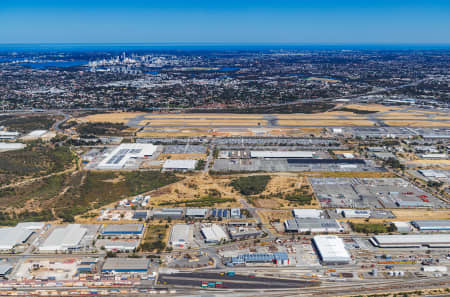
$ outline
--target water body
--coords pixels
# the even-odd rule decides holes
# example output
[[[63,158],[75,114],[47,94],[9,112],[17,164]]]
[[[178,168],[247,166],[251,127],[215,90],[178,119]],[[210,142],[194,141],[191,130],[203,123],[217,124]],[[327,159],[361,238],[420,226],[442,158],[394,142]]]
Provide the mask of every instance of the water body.
[[[237,71],[241,69],[238,67],[223,67],[218,70],[219,71],[224,72],[233,71]]]
[[[89,61],[60,61],[56,62],[46,62],[26,63],[21,63],[20,65],[33,68],[34,69],[46,69],[50,67],[69,67],[87,65]]]

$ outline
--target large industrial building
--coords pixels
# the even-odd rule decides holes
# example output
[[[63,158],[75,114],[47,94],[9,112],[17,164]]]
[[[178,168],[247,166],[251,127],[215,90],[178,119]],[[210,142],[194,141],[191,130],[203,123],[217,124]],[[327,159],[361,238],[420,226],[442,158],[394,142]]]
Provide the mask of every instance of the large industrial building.
[[[150,265],[150,260],[143,258],[107,258],[102,268],[102,273],[111,273],[128,272],[132,273],[133,272],[141,272],[143,273],[147,272]]]
[[[251,158],[313,158],[315,154],[314,152],[306,151],[252,151],[250,152]]]
[[[351,257],[349,253],[345,247],[345,245],[342,239],[336,236],[323,235],[313,237],[313,242],[322,263],[326,265],[347,264],[351,262]]]
[[[216,224],[212,224],[202,227],[201,229],[201,233],[203,234],[206,243],[218,243],[224,240],[228,240],[228,237],[226,233],[223,229],[223,228]]]
[[[83,228],[78,224],[73,224],[60,228],[54,229],[49,236],[39,248],[39,252],[55,252],[59,251],[66,252],[71,250],[75,250],[81,248],[81,241],[87,232],[87,228]]]
[[[117,239],[112,240],[106,239],[101,239],[96,242],[96,246],[102,248],[103,248],[107,251],[118,252],[132,252],[136,251],[137,247],[139,246],[140,240],[136,239],[130,239],[126,240],[122,239],[117,240]]]
[[[141,237],[143,233],[144,229],[144,224],[111,224],[105,226],[102,231],[101,234],[105,236],[115,236],[124,237],[137,236]]]
[[[182,219],[184,215],[183,213],[183,209],[172,209],[168,208],[166,209],[154,210],[152,214],[153,219]]]
[[[351,209],[342,209],[338,210],[340,211],[343,217],[348,218],[370,218],[371,214],[370,210]]]
[[[193,230],[192,225],[184,224],[175,224],[172,228],[170,235],[170,237],[169,244],[174,248],[179,248],[181,249],[188,248],[190,243],[193,239]]]
[[[0,251],[8,251],[12,250],[15,246],[25,243],[30,237],[34,232],[25,228],[20,227],[16,226],[17,227],[0,228]]]
[[[287,253],[283,252],[277,252],[275,253],[260,253],[244,254],[236,256],[231,258],[231,264],[236,265],[259,264],[265,264],[267,263],[279,265],[289,265],[289,257]]]
[[[342,227],[336,219],[306,218],[303,219],[297,218],[286,220],[284,224],[286,232],[293,232],[304,233],[308,232],[313,233],[338,233],[343,231]]]
[[[197,162],[199,161],[195,160],[172,160],[170,159],[165,161],[162,168],[166,171],[170,170],[177,171],[182,171],[195,170]]]
[[[324,213],[323,210],[317,209],[293,209],[292,212],[294,218],[322,218],[324,217]]]
[[[433,247],[440,248],[446,248],[450,247],[450,234],[410,234],[408,235],[379,235],[372,237],[369,241],[375,246],[382,248],[419,248],[423,246]]]
[[[185,216],[191,218],[204,218],[206,217],[208,213],[208,209],[204,208],[188,208],[190,209],[186,209],[186,211]]]
[[[115,149],[103,160],[99,163],[97,167],[98,169],[115,170],[122,169],[125,165],[129,159],[137,159],[150,157],[154,154],[156,150],[156,146],[152,144],[134,143],[126,143],[120,145]]]
[[[421,231],[443,231],[450,230],[450,220],[416,220],[411,222],[412,225]]]

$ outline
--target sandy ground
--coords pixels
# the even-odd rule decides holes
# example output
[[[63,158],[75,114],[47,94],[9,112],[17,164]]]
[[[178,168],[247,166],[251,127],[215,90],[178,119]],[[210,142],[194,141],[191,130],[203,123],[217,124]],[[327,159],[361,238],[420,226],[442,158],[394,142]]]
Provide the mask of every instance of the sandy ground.
[[[371,111],[386,112],[402,109],[400,108],[402,107],[397,107],[387,106],[375,104],[364,105],[360,104],[350,104],[343,107],[354,109],[365,110]]]

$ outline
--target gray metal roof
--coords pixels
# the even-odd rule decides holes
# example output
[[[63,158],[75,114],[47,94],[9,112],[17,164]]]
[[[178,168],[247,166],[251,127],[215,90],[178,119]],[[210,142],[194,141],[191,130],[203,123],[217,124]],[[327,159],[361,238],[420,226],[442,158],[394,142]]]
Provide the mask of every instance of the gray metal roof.
[[[104,265],[103,266],[102,270],[140,270],[147,269],[150,265],[150,260],[145,258],[107,258]]]
[[[5,263],[1,263],[0,266],[0,275],[5,275],[9,273],[12,269],[12,265]]]

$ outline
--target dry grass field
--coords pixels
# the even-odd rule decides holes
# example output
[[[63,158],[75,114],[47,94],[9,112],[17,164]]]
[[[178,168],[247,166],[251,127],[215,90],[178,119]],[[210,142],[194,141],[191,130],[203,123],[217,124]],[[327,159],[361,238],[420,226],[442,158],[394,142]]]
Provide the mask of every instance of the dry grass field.
[[[418,167],[422,166],[424,167],[429,166],[433,167],[434,166],[450,166],[450,160],[435,160],[417,159],[419,160],[415,160],[409,161],[406,163],[409,165],[414,165]]]
[[[395,121],[389,120],[385,121],[386,124],[390,126],[412,127],[450,127],[450,121],[427,121],[417,119],[414,119],[410,120],[401,120]]]
[[[167,154],[163,153],[158,156],[157,160],[166,160],[170,159],[175,160],[202,160],[206,159],[206,154],[195,154],[197,153],[185,154],[182,153],[178,154]]]
[[[343,119],[344,120],[338,119],[330,120],[323,119],[325,120],[316,120],[312,121],[304,120],[279,120],[278,122],[280,126],[285,126],[283,125],[292,126],[316,126],[314,125],[321,126],[373,126],[374,122],[373,121],[365,120],[355,120],[347,119],[349,120]]]
[[[166,118],[189,119],[195,119],[199,118],[204,119],[211,119],[209,118],[216,119],[214,118],[221,119],[263,119],[264,115],[260,114],[239,114],[217,113],[177,113],[179,114],[173,113],[152,113],[145,116],[146,119],[162,118]]]
[[[266,209],[268,210],[257,210],[257,212],[263,224],[269,224],[269,223],[274,221],[278,221],[282,222],[293,217],[291,211],[289,210],[272,210]]]
[[[254,195],[257,197],[261,195],[263,196],[270,197],[265,199],[257,198],[252,199],[255,206],[259,208],[268,208],[279,209],[296,207],[297,208],[315,208],[319,207],[319,203],[313,194],[312,189],[306,177],[289,174],[281,174],[277,175],[271,175],[271,179],[267,185],[265,191],[258,195]],[[300,205],[297,203],[289,201],[283,198],[284,195],[289,194],[293,194],[295,190],[302,188],[307,188],[306,194],[313,196],[313,198],[310,204]]]
[[[411,210],[407,209],[409,210],[392,210],[393,214],[396,216],[395,220],[402,220],[406,221],[417,220],[431,220],[450,219],[450,210],[435,210],[429,209],[431,210],[417,209]]]
[[[361,104],[351,104],[344,106],[344,107],[352,109],[365,110],[369,111],[388,112],[402,109],[401,107],[397,107],[387,106],[376,104],[363,105]]]
[[[149,120],[141,121],[140,125],[141,124],[145,124],[149,127],[156,126],[176,126],[187,127],[192,126],[194,127],[199,126],[212,127],[231,126],[235,126],[239,127],[244,126],[252,126],[256,127],[261,126],[266,126],[268,121],[262,120],[225,120],[217,119],[219,120],[199,119],[186,120],[172,119],[165,120]]]
[[[214,207],[221,207],[225,208],[234,207],[241,207],[240,200],[242,196],[235,192],[235,191],[229,184],[232,180],[228,177],[214,177],[202,173],[198,173],[189,175],[183,180],[151,192],[150,193],[151,197],[149,207],[184,207],[183,201],[193,200],[208,196],[211,193],[216,191],[220,193],[222,199],[233,198],[237,201],[233,202],[216,203]],[[173,204],[168,204],[164,205],[164,203],[175,203]]]
[[[396,177],[394,173],[388,172],[367,172],[363,171],[359,172],[328,172],[322,171],[324,172],[308,172],[300,173],[303,175],[309,177],[336,177],[357,178],[385,178]]]
[[[146,113],[140,112],[114,112],[110,113],[104,113],[86,116],[87,117],[78,118],[77,120],[81,122],[102,122],[121,123],[125,123],[130,119],[134,118],[137,116],[145,114]]]

